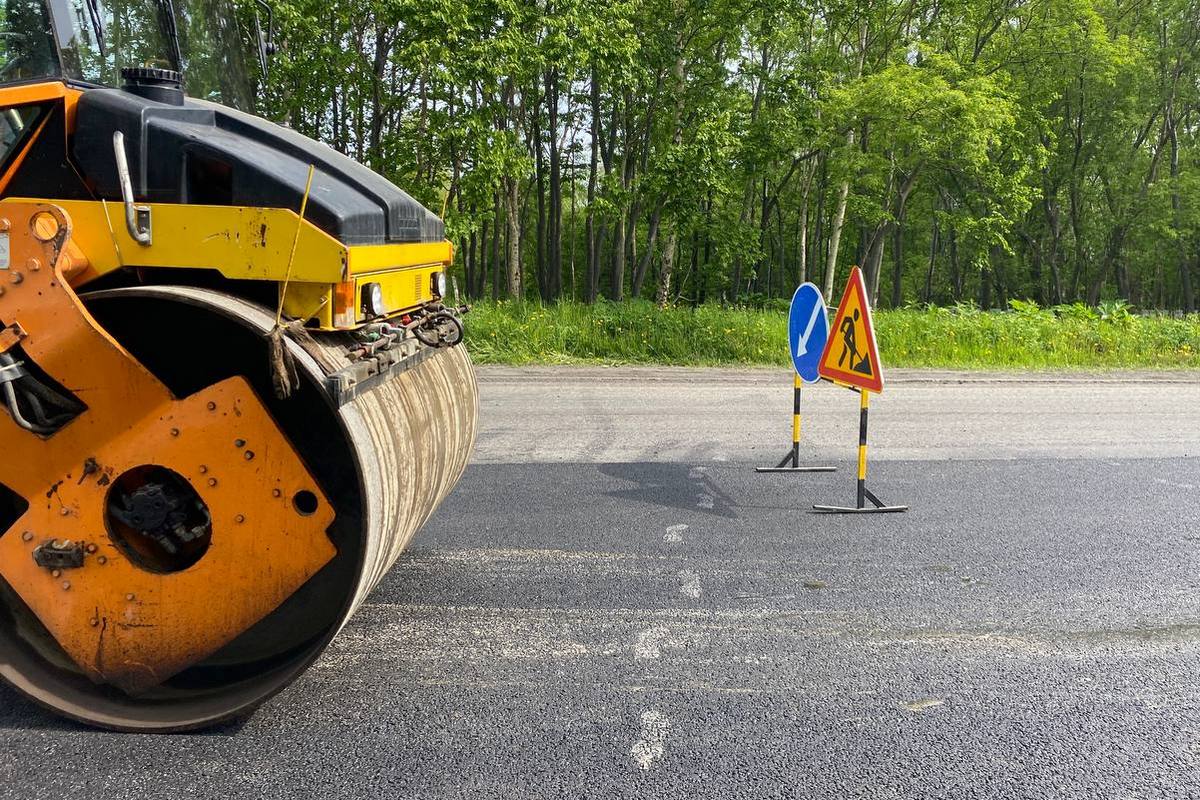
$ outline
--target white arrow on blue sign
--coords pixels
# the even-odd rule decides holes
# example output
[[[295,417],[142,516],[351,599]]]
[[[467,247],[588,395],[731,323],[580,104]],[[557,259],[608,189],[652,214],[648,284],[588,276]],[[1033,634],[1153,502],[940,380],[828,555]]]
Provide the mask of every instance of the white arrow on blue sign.
[[[821,291],[810,281],[797,287],[792,299],[789,314],[789,344],[795,370],[803,381],[810,384],[819,382],[818,365],[829,335],[829,322],[825,302]]]

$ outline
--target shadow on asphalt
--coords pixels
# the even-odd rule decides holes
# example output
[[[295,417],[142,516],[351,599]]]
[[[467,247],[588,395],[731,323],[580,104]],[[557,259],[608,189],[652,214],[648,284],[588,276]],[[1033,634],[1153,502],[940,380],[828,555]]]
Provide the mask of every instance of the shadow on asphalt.
[[[631,488],[605,492],[605,496],[731,519],[737,519],[737,503],[717,486],[704,467],[693,467],[686,464],[637,462],[600,464],[597,468],[601,474],[638,484]]]

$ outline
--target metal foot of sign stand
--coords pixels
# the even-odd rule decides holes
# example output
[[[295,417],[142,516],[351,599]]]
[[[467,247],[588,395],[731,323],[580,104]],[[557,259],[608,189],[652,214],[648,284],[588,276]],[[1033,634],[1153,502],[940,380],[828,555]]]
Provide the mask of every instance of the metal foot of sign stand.
[[[868,400],[869,396],[866,390],[860,389],[860,434],[858,458],[857,500],[856,507],[850,507],[823,505],[812,505],[815,512],[846,514],[875,513],[889,513],[904,512],[908,510],[908,506],[888,506],[878,499],[866,486]],[[871,506],[866,504],[869,499]]]
[[[805,473],[820,472],[836,472],[837,466],[811,465],[800,465],[799,460],[799,451],[801,420],[800,411],[802,381],[797,374],[794,378],[794,403],[792,449],[775,467],[755,467],[757,473],[770,473],[801,472]]]

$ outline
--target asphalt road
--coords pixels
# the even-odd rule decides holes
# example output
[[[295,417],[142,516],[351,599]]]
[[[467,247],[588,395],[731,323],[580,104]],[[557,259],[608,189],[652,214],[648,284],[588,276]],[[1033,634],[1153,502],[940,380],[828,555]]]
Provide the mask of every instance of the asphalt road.
[[[789,432],[787,374],[660,371],[647,382],[631,372],[486,370],[483,383],[484,423],[476,464],[365,608],[309,674],[247,721],[201,735],[156,737],[102,734],[59,721],[0,688],[0,798],[385,797],[701,797],[1200,798],[1200,461],[1200,376],[1111,376],[1070,382],[903,374],[874,407],[871,485],[883,499],[913,506],[904,516],[832,517],[806,513],[811,502],[849,502],[853,496],[854,396],[828,388],[810,392],[811,453],[841,466],[833,475],[756,475],[752,464],[781,456]]]
[[[792,377],[783,370],[714,370],[663,368],[490,368],[482,368],[486,389],[482,395],[485,430],[476,453],[476,462],[737,461],[756,463],[787,449],[791,434]],[[1200,453],[1200,376],[1194,372],[1118,373],[1066,376],[1052,373],[1010,374],[889,370],[886,394],[872,401],[870,439],[875,458],[916,460],[1071,457],[1185,457]],[[820,458],[842,457],[857,444],[857,394],[825,384],[802,392],[805,450]]]

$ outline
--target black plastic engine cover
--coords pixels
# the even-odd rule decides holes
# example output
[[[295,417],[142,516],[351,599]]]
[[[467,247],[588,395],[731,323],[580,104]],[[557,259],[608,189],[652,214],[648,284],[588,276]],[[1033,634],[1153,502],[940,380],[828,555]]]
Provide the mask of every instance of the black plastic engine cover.
[[[119,201],[120,191],[112,140],[113,131],[123,131],[135,197],[140,202],[210,204],[299,209],[310,164],[316,167],[305,218],[347,245],[441,241],[444,237],[443,221],[402,190],[364,166],[326,146],[289,129],[227,107],[190,98],[181,106],[167,105],[116,89],[86,90],[78,101],[72,155],[80,172],[97,196]]]

